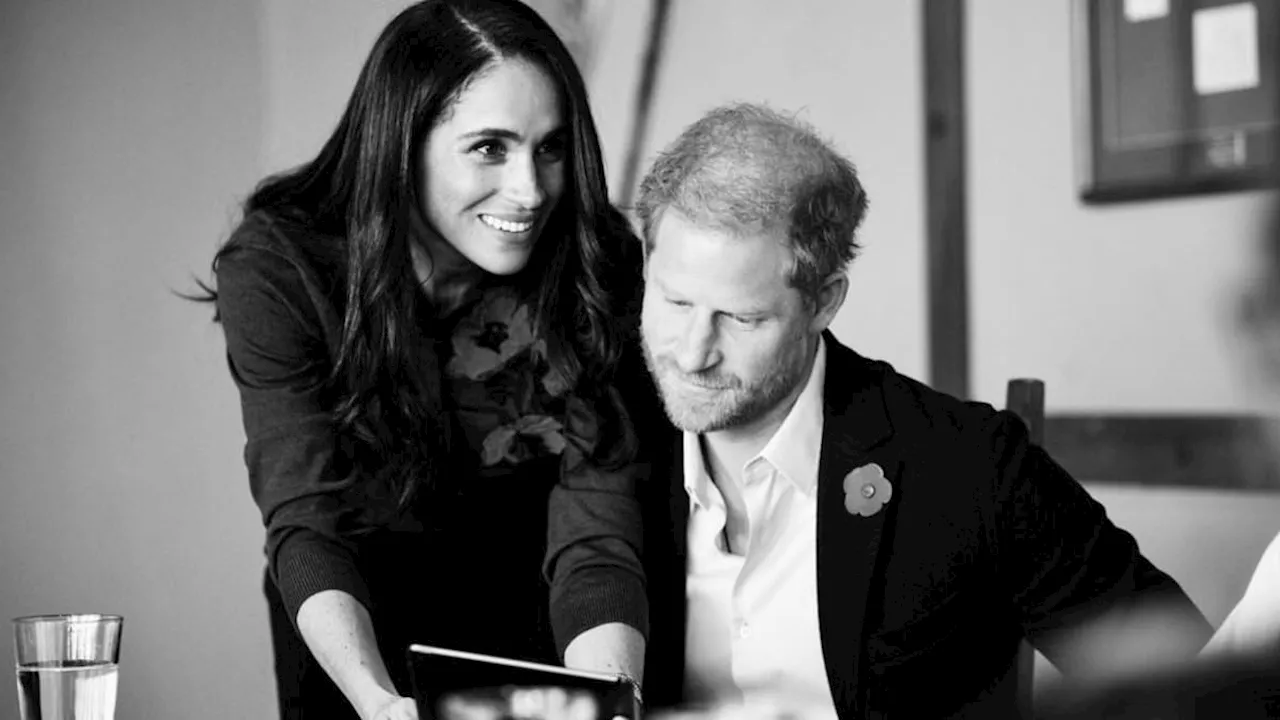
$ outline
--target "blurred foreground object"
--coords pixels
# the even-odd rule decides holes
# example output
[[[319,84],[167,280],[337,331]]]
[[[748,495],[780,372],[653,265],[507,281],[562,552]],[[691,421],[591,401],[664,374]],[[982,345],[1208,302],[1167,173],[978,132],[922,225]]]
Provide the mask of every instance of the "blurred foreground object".
[[[1039,720],[1065,720],[1103,718],[1122,720],[1152,719],[1177,720],[1196,718],[1229,718],[1233,720],[1280,717],[1280,658],[1272,654],[1247,656],[1239,655],[1197,663],[1141,676],[1130,675],[1110,681],[1099,678],[1090,683],[1067,682],[1037,697],[1036,716]]]

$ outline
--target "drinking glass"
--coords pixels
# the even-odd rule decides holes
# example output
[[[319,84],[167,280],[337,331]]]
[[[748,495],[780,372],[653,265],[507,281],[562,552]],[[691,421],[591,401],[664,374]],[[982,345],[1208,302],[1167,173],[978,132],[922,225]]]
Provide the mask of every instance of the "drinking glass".
[[[116,615],[85,614],[81,615],[43,615],[14,618],[15,652],[20,720],[113,720],[116,702],[119,652],[123,618]]]

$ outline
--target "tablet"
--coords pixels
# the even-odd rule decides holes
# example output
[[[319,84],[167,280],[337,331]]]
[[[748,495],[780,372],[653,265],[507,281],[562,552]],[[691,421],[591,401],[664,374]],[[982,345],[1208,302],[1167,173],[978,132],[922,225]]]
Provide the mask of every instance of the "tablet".
[[[562,667],[414,643],[407,651],[413,692],[421,720],[610,720],[615,717],[638,718],[639,709],[631,679],[621,675],[569,669]]]

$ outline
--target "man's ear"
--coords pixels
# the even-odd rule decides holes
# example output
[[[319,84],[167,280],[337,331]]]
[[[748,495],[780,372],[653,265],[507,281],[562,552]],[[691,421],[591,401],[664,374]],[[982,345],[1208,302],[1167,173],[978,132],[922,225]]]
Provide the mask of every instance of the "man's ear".
[[[826,331],[846,299],[849,286],[848,276],[844,273],[836,273],[829,277],[819,289],[809,330],[813,335]]]

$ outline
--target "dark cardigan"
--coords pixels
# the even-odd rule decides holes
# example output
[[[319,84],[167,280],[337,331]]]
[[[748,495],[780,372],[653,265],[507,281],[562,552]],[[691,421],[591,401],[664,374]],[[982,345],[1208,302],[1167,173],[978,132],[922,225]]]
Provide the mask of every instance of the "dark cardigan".
[[[558,660],[551,625],[571,634],[608,621],[646,627],[644,599],[630,592],[631,582],[589,584],[565,594],[553,613],[541,569],[546,550],[546,498],[562,477],[557,456],[497,470],[455,464],[456,476],[439,479],[440,490],[424,493],[405,513],[394,514],[394,498],[374,487],[356,469],[331,416],[336,398],[327,385],[341,337],[346,242],[341,238],[324,237],[256,213],[240,224],[217,268],[218,308],[226,338],[229,368],[240,394],[246,438],[245,455],[251,490],[266,527],[266,558],[285,614],[292,621],[305,598],[330,588],[350,593],[371,611],[382,652],[398,686],[407,691],[403,669],[404,646],[413,641],[550,662]],[[612,474],[584,467],[581,472],[624,479],[637,472],[638,465]]]

